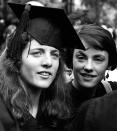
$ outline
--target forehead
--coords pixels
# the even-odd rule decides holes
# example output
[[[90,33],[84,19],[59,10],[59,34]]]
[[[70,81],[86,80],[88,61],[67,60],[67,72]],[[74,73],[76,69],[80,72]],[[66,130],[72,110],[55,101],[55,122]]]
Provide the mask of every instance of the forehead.
[[[108,52],[106,51],[93,48],[87,48],[86,50],[76,49],[74,49],[74,55],[77,54],[85,55],[89,57],[95,56],[99,55],[97,56],[107,56],[108,58]]]
[[[27,48],[30,48],[30,50],[33,49],[40,49],[38,48],[49,50],[51,50],[60,51],[54,47],[45,45],[41,45],[39,42],[34,39],[32,39],[29,43],[28,41]]]

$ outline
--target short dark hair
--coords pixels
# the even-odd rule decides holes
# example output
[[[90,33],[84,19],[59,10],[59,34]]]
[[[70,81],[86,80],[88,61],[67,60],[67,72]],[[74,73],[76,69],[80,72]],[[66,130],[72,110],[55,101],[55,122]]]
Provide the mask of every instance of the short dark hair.
[[[116,45],[114,40],[110,32],[102,27],[98,25],[94,24],[85,24],[87,25],[82,25],[80,29],[78,30],[77,31],[78,34],[81,40],[83,38],[87,43],[95,48],[96,48],[107,51],[109,55],[109,65],[111,68],[111,70],[114,70],[116,68],[117,64],[117,54]]]

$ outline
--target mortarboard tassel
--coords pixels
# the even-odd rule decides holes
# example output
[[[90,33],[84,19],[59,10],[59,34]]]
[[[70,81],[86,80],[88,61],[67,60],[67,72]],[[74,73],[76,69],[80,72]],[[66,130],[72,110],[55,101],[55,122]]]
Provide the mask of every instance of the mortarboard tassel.
[[[15,62],[17,62],[20,58],[21,53],[22,49],[22,46],[24,46],[22,43],[22,33],[28,28],[29,20],[29,12],[31,9],[31,5],[27,4],[25,7],[25,8],[24,12],[23,12],[18,26],[16,30],[16,32],[11,41],[8,45],[7,54],[7,58],[9,58],[13,60]]]

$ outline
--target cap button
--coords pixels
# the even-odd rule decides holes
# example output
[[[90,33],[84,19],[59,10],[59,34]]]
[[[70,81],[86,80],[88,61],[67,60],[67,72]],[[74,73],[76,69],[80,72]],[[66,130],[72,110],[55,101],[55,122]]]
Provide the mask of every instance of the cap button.
[[[25,10],[30,11],[31,9],[31,5],[30,4],[26,4],[25,9]]]

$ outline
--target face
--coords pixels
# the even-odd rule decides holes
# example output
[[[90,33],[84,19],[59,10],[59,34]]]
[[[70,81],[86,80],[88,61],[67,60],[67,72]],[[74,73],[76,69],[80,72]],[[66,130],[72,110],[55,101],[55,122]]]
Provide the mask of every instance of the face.
[[[74,77],[74,81],[73,83],[77,86],[79,85],[83,87],[90,88],[91,88],[97,85],[103,78],[105,74],[106,69],[108,68],[109,56],[107,51],[103,51],[98,49],[92,48],[94,47],[89,47],[87,43],[83,41],[82,41],[86,49],[85,51],[83,50],[78,49],[74,49],[73,58],[73,69]]]
[[[44,45],[40,45],[36,40],[32,40],[30,45],[30,43],[28,43],[28,44],[24,50],[22,54],[22,59],[21,72],[21,77],[23,81],[23,82],[27,83],[35,87],[40,88],[48,88],[51,84],[55,78],[59,67],[59,50],[56,49],[56,48]]]
[[[65,64],[64,67],[64,74],[65,82],[68,83],[71,81],[72,81],[72,69],[68,68]]]

